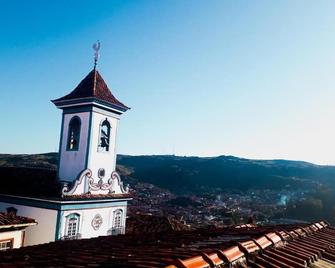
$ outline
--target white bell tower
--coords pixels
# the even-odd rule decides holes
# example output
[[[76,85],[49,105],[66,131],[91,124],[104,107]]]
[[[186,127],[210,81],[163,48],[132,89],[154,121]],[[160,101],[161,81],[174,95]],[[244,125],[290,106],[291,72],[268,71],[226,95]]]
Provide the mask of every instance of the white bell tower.
[[[58,179],[67,183],[63,190],[63,195],[71,195],[93,193],[98,194],[117,193],[123,193],[127,191],[123,186],[119,176],[115,171],[116,165],[116,138],[118,123],[122,114],[129,109],[129,108],[115,98],[96,68],[100,44],[98,43],[93,46],[96,51],[94,68],[79,84],[72,92],[65,96],[52,101],[58,108],[63,110],[61,133],[60,137]]]

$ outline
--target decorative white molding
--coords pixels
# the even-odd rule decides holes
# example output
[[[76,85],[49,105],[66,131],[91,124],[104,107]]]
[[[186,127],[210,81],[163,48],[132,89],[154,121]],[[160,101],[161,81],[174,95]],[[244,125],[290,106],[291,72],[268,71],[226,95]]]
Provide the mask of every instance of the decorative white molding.
[[[94,230],[98,230],[102,224],[103,222],[103,220],[100,214],[96,214],[93,219],[91,223],[92,226]]]
[[[107,183],[104,183],[102,178],[99,179],[97,183],[93,182],[96,181],[91,177],[88,178],[88,180],[89,192],[93,192],[96,191],[100,192],[102,191],[106,191],[110,194],[114,194],[113,193],[117,194],[128,193],[129,191],[128,187],[127,185],[124,189],[123,184],[119,175],[115,170],[113,173],[112,171],[111,177],[108,179]]]
[[[80,175],[77,180],[75,180],[71,189],[70,189],[68,183],[64,184],[62,191],[62,196],[67,196],[85,194],[89,193],[102,194],[125,194],[129,192],[129,189],[128,185],[124,187],[123,183],[119,175],[116,171],[112,172],[111,176],[106,183],[102,178],[99,178],[98,183],[92,176],[92,171],[89,169],[85,169]],[[89,187],[85,187],[86,184]]]
[[[88,180],[89,192],[103,190],[101,191],[106,191],[110,192],[112,187],[112,185],[109,178],[108,183],[104,183],[102,178],[99,179],[97,183],[93,182],[95,181],[94,178],[90,177]]]
[[[75,180],[73,184],[71,189],[69,189],[69,187],[68,183],[65,183],[62,190],[62,196],[69,196],[79,194],[84,194],[85,192],[84,188],[85,184],[85,182],[87,179],[92,177],[92,171],[89,169],[85,169],[87,170],[82,171],[77,180]],[[82,193],[77,193],[80,192]]]
[[[113,193],[115,192],[116,188],[120,188],[121,193],[129,193],[129,185],[126,185],[124,188],[123,182],[122,182],[119,174],[115,171],[113,173],[112,171],[111,177],[113,185],[114,192]]]

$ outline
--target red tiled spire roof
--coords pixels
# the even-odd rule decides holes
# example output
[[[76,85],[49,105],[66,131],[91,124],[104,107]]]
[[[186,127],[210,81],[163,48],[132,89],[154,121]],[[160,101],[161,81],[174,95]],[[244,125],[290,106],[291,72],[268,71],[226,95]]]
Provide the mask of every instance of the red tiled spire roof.
[[[111,104],[120,108],[123,110],[128,110],[129,108],[121,102],[114,97],[104,80],[100,74],[96,69],[93,69],[79,84],[72,92],[60,98],[51,101],[56,105],[64,101],[77,100],[90,98],[94,98],[101,101]]]

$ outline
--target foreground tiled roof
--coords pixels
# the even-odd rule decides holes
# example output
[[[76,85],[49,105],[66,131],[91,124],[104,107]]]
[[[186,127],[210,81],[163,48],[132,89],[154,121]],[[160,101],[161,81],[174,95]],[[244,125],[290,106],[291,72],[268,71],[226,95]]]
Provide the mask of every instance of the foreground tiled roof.
[[[36,225],[36,223],[34,219],[29,218],[15,215],[10,213],[6,213],[0,212],[0,232],[6,229],[21,227],[29,226],[32,225]]]
[[[267,267],[281,268],[292,267],[334,267],[335,255],[335,229],[324,222],[313,224],[273,226],[263,227],[227,228],[211,228],[193,231],[170,232],[157,234],[126,235],[101,237],[85,240],[61,241],[18,249],[11,250],[4,253],[0,252],[0,262],[3,267],[95,267],[99,266],[108,267],[168,267],[172,268],[179,267],[205,268],[216,267]]]
[[[124,110],[130,109],[114,97],[104,80],[96,69],[93,69],[79,84],[72,92],[58,99],[52,100],[52,102],[56,104],[62,103],[67,101],[78,100],[84,100],[90,98],[94,98],[101,101],[114,105]]]

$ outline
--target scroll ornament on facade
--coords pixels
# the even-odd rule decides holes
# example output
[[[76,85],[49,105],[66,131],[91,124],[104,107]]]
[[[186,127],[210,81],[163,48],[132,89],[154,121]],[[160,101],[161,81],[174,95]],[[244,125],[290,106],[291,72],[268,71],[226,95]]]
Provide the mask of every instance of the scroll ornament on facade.
[[[64,184],[62,191],[62,196],[68,196],[84,194],[126,194],[130,191],[128,185],[124,187],[123,183],[121,180],[120,176],[116,171],[112,172],[111,177],[105,183],[102,177],[97,180],[93,178],[91,169],[85,169],[80,175],[78,179],[73,182],[71,189],[68,184]]]

